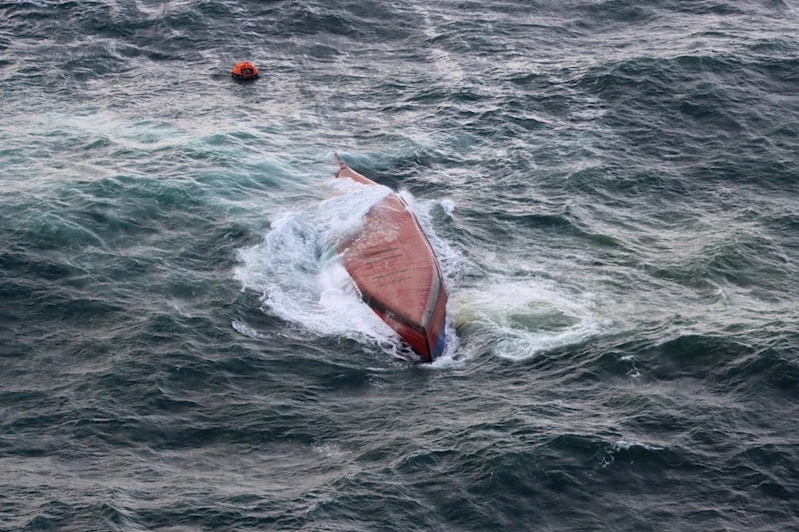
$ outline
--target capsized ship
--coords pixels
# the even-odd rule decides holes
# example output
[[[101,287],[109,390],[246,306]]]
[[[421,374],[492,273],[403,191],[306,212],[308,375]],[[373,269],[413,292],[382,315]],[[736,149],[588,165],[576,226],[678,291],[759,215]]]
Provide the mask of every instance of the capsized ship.
[[[445,345],[446,305],[448,296],[438,261],[431,245],[411,208],[398,194],[392,192],[372,207],[366,215],[360,232],[339,246],[345,267],[354,281],[364,301],[427,363],[442,355]],[[337,154],[337,158],[340,168],[336,176],[340,179],[348,178],[368,186],[378,186],[375,182],[348,167]]]

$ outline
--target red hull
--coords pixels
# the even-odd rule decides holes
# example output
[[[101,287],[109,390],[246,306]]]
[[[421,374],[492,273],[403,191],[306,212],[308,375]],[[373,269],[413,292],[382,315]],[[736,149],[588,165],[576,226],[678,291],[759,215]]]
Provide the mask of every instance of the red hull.
[[[444,351],[447,293],[436,256],[421,226],[407,203],[398,195],[392,192],[372,208],[366,215],[361,232],[340,247],[345,267],[355,282],[364,301],[426,361],[431,361]],[[350,179],[366,185],[377,185],[373,181],[351,169],[339,159],[340,169],[336,177]]]

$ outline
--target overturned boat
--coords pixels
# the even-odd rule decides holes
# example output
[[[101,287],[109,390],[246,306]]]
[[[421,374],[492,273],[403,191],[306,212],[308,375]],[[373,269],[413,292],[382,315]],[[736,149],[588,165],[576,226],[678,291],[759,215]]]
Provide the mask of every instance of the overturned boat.
[[[445,350],[446,305],[448,297],[438,261],[432,247],[411,208],[398,194],[391,192],[367,212],[360,232],[339,246],[345,267],[354,281],[364,301],[426,362],[431,362]],[[336,176],[341,179],[346,178],[368,186],[377,186],[375,182],[350,168],[336,155],[340,168]]]

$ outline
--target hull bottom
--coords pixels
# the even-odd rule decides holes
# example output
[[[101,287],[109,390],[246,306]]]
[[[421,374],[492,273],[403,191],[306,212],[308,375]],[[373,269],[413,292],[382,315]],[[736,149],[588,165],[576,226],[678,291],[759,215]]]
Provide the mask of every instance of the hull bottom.
[[[366,215],[360,232],[338,246],[345,266],[360,292],[362,299],[426,362],[430,362],[443,353],[445,346],[445,332],[447,293],[435,253],[420,224],[410,207],[400,196],[392,192],[371,208]],[[365,186],[377,186],[375,182],[351,169],[337,156],[340,168],[337,177],[350,179]]]

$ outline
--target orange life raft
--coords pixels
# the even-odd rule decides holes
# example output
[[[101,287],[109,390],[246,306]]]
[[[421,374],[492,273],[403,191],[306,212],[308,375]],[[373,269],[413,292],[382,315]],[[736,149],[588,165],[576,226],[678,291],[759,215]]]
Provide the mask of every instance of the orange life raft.
[[[251,62],[246,61],[237,63],[232,70],[232,77],[243,80],[249,80],[256,79],[259,75],[259,69]]]

